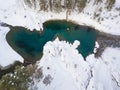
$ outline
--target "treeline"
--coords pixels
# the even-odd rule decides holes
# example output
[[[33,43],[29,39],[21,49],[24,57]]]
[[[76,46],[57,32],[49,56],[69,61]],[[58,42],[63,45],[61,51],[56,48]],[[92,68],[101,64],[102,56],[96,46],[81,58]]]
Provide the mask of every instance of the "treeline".
[[[25,3],[28,7],[36,9],[40,11],[42,10],[45,11],[49,11],[60,12],[64,10],[74,11],[72,10],[80,12],[85,8],[87,3],[91,2],[93,0],[24,0]],[[116,0],[106,0],[105,6],[106,4],[106,9],[111,10],[113,6],[114,5]],[[94,0],[94,4],[92,5],[97,4],[103,3],[103,1],[105,0]]]
[[[107,0],[106,6],[108,10],[111,10],[114,5],[116,1],[117,0]]]
[[[25,67],[21,65],[22,66],[16,66],[14,72],[9,73],[5,75],[3,75],[0,81],[0,90],[36,90],[31,88],[33,87],[30,86],[33,86],[35,82],[34,83],[34,79],[39,80],[43,77],[42,71],[41,67],[39,70],[37,67],[37,65],[29,65]]]
[[[46,11],[50,10],[51,11],[60,12],[64,10],[70,10],[68,11],[78,10],[80,12],[85,8],[87,1],[88,0],[24,0],[25,3],[28,7],[36,9],[37,8],[38,10],[38,7],[41,12],[41,10]]]

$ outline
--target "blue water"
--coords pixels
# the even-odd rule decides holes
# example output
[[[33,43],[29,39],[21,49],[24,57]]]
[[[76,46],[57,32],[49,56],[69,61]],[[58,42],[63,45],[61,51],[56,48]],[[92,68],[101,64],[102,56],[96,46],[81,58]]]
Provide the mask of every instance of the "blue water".
[[[41,58],[43,50],[43,46],[47,43],[46,42],[54,40],[57,36],[61,39],[59,40],[65,40],[73,44],[74,40],[79,40],[80,42],[80,46],[78,48],[79,53],[81,53],[84,58],[85,59],[91,52],[92,54],[95,44],[95,43],[97,36],[97,32],[93,29],[89,27],[84,26],[80,26],[63,20],[57,20],[55,21],[49,21],[44,23],[43,25],[44,31],[41,33],[35,30],[34,31],[30,31],[23,27],[10,27],[11,30],[8,33],[6,37],[7,40],[10,46],[17,52],[25,59],[30,60],[39,60]]]

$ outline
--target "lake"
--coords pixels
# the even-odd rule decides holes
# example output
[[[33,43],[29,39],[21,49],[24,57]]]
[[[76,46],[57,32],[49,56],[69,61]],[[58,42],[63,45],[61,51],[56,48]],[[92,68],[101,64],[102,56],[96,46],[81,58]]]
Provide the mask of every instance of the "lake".
[[[45,29],[41,32],[35,30],[31,31],[23,27],[17,27],[19,26],[14,27],[10,26],[10,30],[7,34],[6,37],[7,41],[12,48],[18,53],[26,60],[30,61],[34,61],[38,60],[42,57],[43,49],[44,45],[49,41],[53,41],[56,37],[59,37],[60,40],[65,40],[69,42],[69,43],[73,43],[76,40],[80,41],[80,46],[76,49],[78,49],[79,53],[81,53],[84,59],[90,54],[93,53],[93,48],[94,50],[95,43],[97,36],[97,34],[98,32],[92,28],[85,26],[78,25],[71,22],[68,22],[64,20],[55,20],[51,21],[48,21],[44,23],[43,24],[43,29]]]

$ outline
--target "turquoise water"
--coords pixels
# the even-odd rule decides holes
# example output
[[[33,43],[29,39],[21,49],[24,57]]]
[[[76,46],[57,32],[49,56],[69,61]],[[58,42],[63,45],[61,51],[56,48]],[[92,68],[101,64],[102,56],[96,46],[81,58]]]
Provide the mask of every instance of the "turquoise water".
[[[65,40],[73,44],[74,40],[79,40],[80,42],[80,46],[78,48],[79,53],[81,53],[84,58],[85,59],[91,52],[92,54],[95,45],[95,41],[97,36],[97,32],[93,29],[85,26],[81,26],[74,24],[70,22],[57,20],[55,21],[50,21],[46,22],[43,24],[44,30],[41,34],[40,32],[33,30],[35,31],[30,31],[23,27],[10,27],[11,30],[8,33],[6,37],[7,40],[10,46],[17,52],[25,59],[30,60],[39,60],[41,58],[43,50],[43,46],[47,43],[46,42],[54,40],[57,36],[61,39],[59,40]]]

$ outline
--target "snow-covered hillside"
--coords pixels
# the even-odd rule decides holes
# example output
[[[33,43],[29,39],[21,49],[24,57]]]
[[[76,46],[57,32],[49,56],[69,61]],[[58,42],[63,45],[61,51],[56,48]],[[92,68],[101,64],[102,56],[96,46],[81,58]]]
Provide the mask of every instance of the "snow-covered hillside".
[[[120,67],[119,69],[120,60],[119,62],[120,56],[115,53],[120,53],[120,51],[118,48],[112,49],[114,48],[107,48],[104,52],[100,58],[96,59],[93,54],[89,56],[88,55],[87,61],[84,61],[83,57],[79,54],[76,48],[77,48],[78,44],[75,44],[75,41],[73,45],[65,41],[59,41],[57,38],[55,41],[47,43],[44,48],[44,54],[42,58],[38,63],[39,69],[40,67],[42,69],[43,77],[39,79],[41,80],[35,80],[35,82],[34,86],[31,87],[35,88],[39,88],[36,90],[120,90]]]
[[[53,43],[51,42],[47,43],[44,48],[44,55],[40,62],[39,61],[39,66],[42,67],[44,77],[43,79],[43,83],[42,81],[38,83],[39,90],[57,90],[85,90],[86,86],[87,87],[89,80],[91,76],[89,64],[83,60],[83,58],[78,52],[76,48],[77,45],[74,42],[74,45],[70,45],[70,44],[65,42],[65,41],[60,42],[60,41],[56,39]],[[47,79],[47,77],[48,77],[50,78]],[[46,79],[46,82],[45,80]]]
[[[120,54],[120,49],[111,47],[106,48],[101,57],[97,58],[95,58],[94,54],[89,55],[86,59],[86,62],[83,58],[78,52],[76,48],[81,43],[77,41],[75,41],[73,45],[67,42],[63,41],[59,41],[59,39],[54,40],[56,41],[51,42],[51,41],[47,43],[44,47],[43,55],[42,59],[38,62],[37,61],[38,68],[42,68],[43,77],[39,80],[35,79],[35,83],[34,86],[30,86],[34,89],[32,90],[36,90],[35,87],[38,90],[120,90]],[[66,13],[66,10],[61,11],[63,12],[57,13],[49,11],[38,11],[39,9],[39,4],[35,9],[34,7],[30,8],[25,4],[24,0],[0,0],[0,22],[2,22],[15,26],[23,26],[28,28],[31,30],[35,29],[39,30],[43,29],[42,25],[45,21],[59,19],[66,19],[75,23],[89,26],[93,27],[102,32],[109,33],[115,35],[120,35],[120,10],[116,10],[120,8],[120,0],[116,0],[116,1],[112,9],[109,11],[105,9],[105,2],[95,5],[93,3],[94,0],[87,0],[89,1],[83,11],[79,13],[75,11],[74,11],[69,14]],[[0,66],[4,67],[9,65],[10,64],[14,63],[15,60],[19,60],[19,61],[23,62],[23,58],[14,51],[8,44],[5,38],[6,34],[9,30],[9,28],[7,27],[0,26]],[[96,12],[97,16],[95,14]],[[105,1],[107,0],[102,0]]]
[[[68,14],[66,9],[59,13],[57,13],[49,11],[39,11],[40,6],[38,5],[37,4],[35,9],[34,5],[28,8],[28,5],[23,1],[25,0],[10,0],[12,1],[7,0],[5,3],[4,0],[0,0],[0,19],[1,21],[15,26],[15,25],[22,26],[29,28],[32,30],[35,28],[35,29],[40,30],[41,27],[42,29],[42,23],[43,23],[48,20],[59,19],[66,19],[66,17],[68,21],[72,21],[79,24],[83,24],[86,25],[91,26],[99,30],[100,31],[116,35],[120,35],[119,29],[120,27],[120,9],[119,11],[120,5],[120,0],[116,0],[116,1],[111,10],[109,12],[106,8],[106,3],[104,3],[108,0],[103,0],[103,2],[102,3],[94,4],[95,1],[94,0],[90,0],[90,2],[86,4],[86,6],[83,10],[82,12],[78,13],[78,12],[74,10]]]

